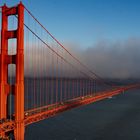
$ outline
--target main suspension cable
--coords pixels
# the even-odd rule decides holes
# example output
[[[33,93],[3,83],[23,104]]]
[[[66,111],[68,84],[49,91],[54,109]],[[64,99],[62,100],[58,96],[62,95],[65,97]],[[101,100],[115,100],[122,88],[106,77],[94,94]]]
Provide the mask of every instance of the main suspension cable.
[[[76,57],[62,45],[49,31],[36,19],[38,18],[34,18],[36,17],[24,6],[25,9],[36,22],[50,35],[50,37],[56,41],[57,44],[58,42],[59,46],[60,46],[75,60],[83,67],[96,77],[96,79],[102,81],[102,83],[103,83],[112,87],[113,86],[105,82],[103,78],[102,78],[94,72],[91,70],[84,64]]]

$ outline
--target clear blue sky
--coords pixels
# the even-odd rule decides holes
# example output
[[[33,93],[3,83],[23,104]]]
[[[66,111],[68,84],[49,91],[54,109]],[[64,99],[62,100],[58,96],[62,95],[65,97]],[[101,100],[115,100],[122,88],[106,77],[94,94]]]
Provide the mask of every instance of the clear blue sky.
[[[124,40],[128,38],[135,37],[140,37],[140,0],[22,0],[25,5],[36,17],[56,38],[62,42],[74,42],[78,43],[83,47],[87,47],[92,46],[96,42],[103,39],[108,39],[112,41],[120,40]],[[1,0],[0,5],[6,2],[10,6],[16,4],[19,0]]]

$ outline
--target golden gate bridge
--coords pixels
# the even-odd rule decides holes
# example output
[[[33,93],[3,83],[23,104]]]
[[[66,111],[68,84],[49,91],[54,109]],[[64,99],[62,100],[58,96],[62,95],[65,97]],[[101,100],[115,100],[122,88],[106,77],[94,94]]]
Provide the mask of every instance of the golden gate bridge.
[[[57,40],[35,17],[21,2],[17,5],[12,7],[7,7],[6,4],[1,7],[1,35],[0,39],[1,43],[0,50],[0,139],[9,139],[24,140],[25,127],[33,123],[55,116],[60,113],[71,109],[76,107],[81,106],[95,102],[109,97],[114,96],[123,92],[134,88],[138,88],[140,85],[139,83],[117,86],[99,76],[83,63]]]

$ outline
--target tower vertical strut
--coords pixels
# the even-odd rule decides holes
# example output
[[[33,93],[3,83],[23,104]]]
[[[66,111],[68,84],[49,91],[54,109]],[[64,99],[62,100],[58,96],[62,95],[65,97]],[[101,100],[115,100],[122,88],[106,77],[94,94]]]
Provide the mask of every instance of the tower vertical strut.
[[[16,125],[13,133],[16,140],[24,140],[24,7],[22,3],[20,2],[21,3],[14,7],[7,7],[6,5],[2,6],[2,22],[1,41],[1,46],[0,65],[0,120],[4,120],[8,119],[8,115],[7,110],[8,106],[7,99],[8,96],[11,92],[14,96],[14,110],[15,116],[12,121],[15,121],[15,125]],[[16,79],[14,85],[10,85],[8,82],[8,65],[10,64],[15,64],[16,68],[16,73],[15,77]],[[17,15],[18,20],[17,29],[15,30],[8,30],[8,17],[13,15]],[[16,39],[17,43],[16,50],[16,54],[12,55],[8,55],[8,40],[10,39]],[[6,135],[8,134],[2,134],[4,135],[2,136]]]

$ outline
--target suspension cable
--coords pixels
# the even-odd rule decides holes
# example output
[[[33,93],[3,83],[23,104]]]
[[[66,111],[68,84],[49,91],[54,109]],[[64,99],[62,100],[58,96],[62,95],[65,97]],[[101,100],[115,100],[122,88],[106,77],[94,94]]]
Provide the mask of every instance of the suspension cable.
[[[56,41],[57,44],[58,42],[59,46],[60,46],[75,60],[83,67],[88,70],[91,74],[93,74],[96,78],[97,79],[101,81],[103,82],[101,83],[103,83],[112,87],[113,86],[105,82],[103,78],[102,78],[94,72],[91,70],[84,64],[76,57],[62,45],[49,31],[36,19],[38,18],[34,18],[36,17],[24,6],[25,9],[34,20],[50,35],[50,37]]]

